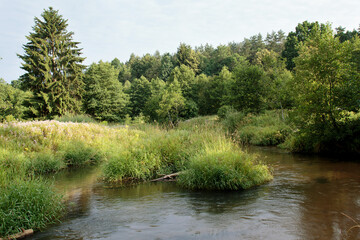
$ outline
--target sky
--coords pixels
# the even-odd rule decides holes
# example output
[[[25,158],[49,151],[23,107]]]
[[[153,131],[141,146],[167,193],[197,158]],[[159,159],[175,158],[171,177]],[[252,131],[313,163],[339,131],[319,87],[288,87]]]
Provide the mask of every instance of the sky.
[[[337,0],[225,0],[30,0],[0,0],[0,58],[0,77],[9,82],[16,79],[25,72],[20,68],[22,62],[16,55],[24,53],[22,47],[27,42],[26,37],[31,32],[34,25],[34,17],[40,17],[41,13],[50,6],[59,11],[63,18],[68,19],[68,31],[74,32],[74,40],[80,42],[79,47],[83,48],[83,57],[87,57],[84,63],[88,65],[101,60],[110,61],[116,57],[122,62],[126,62],[129,58],[131,53],[141,56],[147,53],[153,54],[157,50],[162,54],[167,52],[175,53],[180,43],[186,43],[193,47],[208,43],[214,46],[231,42],[240,42],[260,32],[263,36],[274,31],[282,30],[286,33],[294,30],[297,24],[306,20],[311,22],[316,21],[323,23],[330,22],[334,28],[340,26],[344,27],[348,30],[358,29],[360,22],[360,0],[341,1]]]

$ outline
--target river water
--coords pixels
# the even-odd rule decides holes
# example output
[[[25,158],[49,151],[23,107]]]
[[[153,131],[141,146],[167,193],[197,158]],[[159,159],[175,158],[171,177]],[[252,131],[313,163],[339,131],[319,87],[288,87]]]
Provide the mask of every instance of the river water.
[[[270,165],[274,172],[274,180],[262,186],[244,191],[215,192],[183,190],[173,182],[159,183],[146,183],[128,187],[110,188],[96,180],[101,170],[94,168],[60,173],[55,178],[57,188],[66,194],[70,202],[70,212],[63,223],[51,227],[43,232],[37,233],[30,239],[277,239],[360,239],[360,228],[349,229],[357,224],[348,217],[360,222],[360,163],[341,161],[344,159],[334,159],[312,156],[292,155],[275,148],[250,148],[249,152],[256,153],[262,161]]]

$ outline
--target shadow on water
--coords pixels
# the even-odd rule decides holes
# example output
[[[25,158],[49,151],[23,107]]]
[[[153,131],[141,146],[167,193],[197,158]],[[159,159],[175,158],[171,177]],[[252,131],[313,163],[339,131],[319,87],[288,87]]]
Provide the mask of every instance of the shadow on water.
[[[326,158],[289,154],[275,148],[252,148],[247,151],[258,154],[261,160],[272,166],[274,173],[274,180],[268,184],[244,191],[226,192],[192,191],[181,189],[174,183],[146,183],[118,188],[110,188],[97,181],[100,170],[96,168],[66,173],[56,176],[56,186],[67,195],[70,203],[70,213],[63,223],[52,227],[44,232],[35,234],[32,239],[360,239],[359,230],[355,229],[347,233],[347,230],[355,224],[341,213],[345,213],[355,219],[360,219],[360,164],[352,162],[330,161]]]

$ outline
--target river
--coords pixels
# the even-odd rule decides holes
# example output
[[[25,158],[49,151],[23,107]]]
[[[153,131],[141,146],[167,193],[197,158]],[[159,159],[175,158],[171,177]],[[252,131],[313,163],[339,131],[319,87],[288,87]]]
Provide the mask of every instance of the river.
[[[94,168],[61,173],[55,176],[56,187],[67,195],[70,202],[68,217],[60,224],[54,225],[43,232],[37,233],[29,239],[179,239],[287,239],[360,239],[360,228],[349,229],[356,224],[349,217],[360,222],[360,163],[322,157],[290,154],[276,148],[256,148],[249,149],[251,153],[256,153],[261,160],[272,167],[274,174],[274,180],[265,185],[244,191],[213,192],[205,191],[191,191],[179,188],[174,182],[156,183],[147,183],[126,187],[109,187],[96,180],[101,170]]]

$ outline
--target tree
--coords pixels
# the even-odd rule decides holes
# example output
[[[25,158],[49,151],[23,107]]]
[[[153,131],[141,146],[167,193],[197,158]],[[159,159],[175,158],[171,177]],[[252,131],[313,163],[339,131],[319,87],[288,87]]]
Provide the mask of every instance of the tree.
[[[316,32],[321,31],[321,29],[323,29],[325,25],[323,24],[320,25],[318,22],[315,22],[311,23],[307,21],[302,22],[304,23],[299,23],[295,29],[295,32],[290,32],[287,37],[286,39],[284,51],[282,52],[282,56],[287,59],[286,60],[286,65],[287,69],[292,70],[295,66],[293,59],[299,55],[298,52],[298,47],[299,43],[306,41],[310,36]]]
[[[131,116],[135,117],[140,115],[141,112],[142,114],[146,103],[150,97],[151,96],[151,92],[150,83],[144,76],[139,77],[141,78],[135,78],[131,84],[129,91],[130,102],[129,106],[131,111]]]
[[[195,73],[191,68],[187,66],[182,64],[182,65],[175,67],[172,72],[169,80],[170,82],[177,81],[179,84],[181,88],[183,96],[188,99],[194,99],[194,94],[192,90],[196,80],[195,77]]]
[[[0,121],[1,121],[7,117],[12,116],[10,117],[18,119],[22,119],[25,117],[27,108],[28,107],[24,106],[25,103],[31,95],[31,93],[29,92],[25,92],[19,89],[15,88],[8,84],[2,79],[0,77]]]
[[[359,36],[360,36],[360,32],[359,32],[354,29],[353,31],[349,31],[349,30],[345,32],[346,29],[340,26],[337,28],[336,29],[336,37],[339,37],[340,42],[343,42],[347,40],[352,40],[354,37]]]
[[[130,59],[129,62],[131,70],[131,74],[133,78],[139,78],[142,76],[150,80],[154,78],[159,77],[160,73],[161,64],[161,60],[160,56],[157,52],[154,56],[147,54],[140,58],[139,56],[135,56]]]
[[[225,90],[226,86],[232,84],[233,76],[225,65],[219,74],[220,75],[207,78],[201,75],[198,76],[198,82],[199,86],[197,91],[199,95],[198,106],[199,104],[199,112],[201,115],[212,114],[216,114],[218,110],[221,106],[223,102],[224,95],[226,94]]]
[[[352,122],[349,116],[359,112],[360,81],[359,68],[359,61],[357,57],[360,50],[360,41],[358,37],[353,41],[349,41],[341,42],[339,38],[334,36],[330,25],[326,25],[322,32],[314,32],[309,39],[300,45],[298,57],[294,59],[296,65],[295,88],[297,95],[297,99],[296,118],[302,137],[306,138],[308,145],[306,150],[314,150],[314,146],[319,150],[326,145],[334,150],[340,146],[342,141],[351,135],[353,140],[359,132],[360,122],[357,128],[352,128]]]
[[[280,56],[279,54],[271,50],[264,49],[257,53],[256,56],[255,63],[259,66],[265,71],[266,77],[264,83],[265,94],[264,98],[266,102],[267,108],[276,109],[281,109],[283,118],[284,119],[283,108],[290,108],[293,104],[293,94],[291,88],[293,77],[292,73],[286,69],[284,60]]]
[[[160,118],[157,111],[160,107],[160,102],[164,93],[166,85],[164,81],[158,78],[154,79],[150,82],[150,89],[151,95],[145,104],[144,111],[143,109],[144,116],[148,117],[151,121],[159,121]]]
[[[181,43],[179,47],[178,48],[176,56],[177,57],[177,61],[179,66],[184,65],[190,68],[196,73],[199,71],[199,61],[197,53],[188,45]]]
[[[264,96],[265,92],[264,85],[264,80],[265,74],[263,70],[258,66],[250,65],[244,65],[239,67],[233,72],[233,76],[234,80],[227,86],[227,92],[224,98],[224,105],[228,105],[233,106],[236,110],[241,111],[254,112],[258,112],[263,109],[264,105]]]
[[[248,60],[251,64],[255,58],[257,52],[265,48],[265,43],[264,43],[262,35],[259,33],[259,34],[252,36],[248,39],[245,38],[241,45],[239,54],[242,56],[246,57],[247,61]]]
[[[172,82],[168,84],[165,91],[159,104],[159,108],[157,112],[161,121],[166,122],[173,126],[175,126],[177,122],[179,119],[179,115],[185,105],[185,100],[183,96],[182,97],[181,88],[179,83],[176,79]]]
[[[44,11],[41,16],[44,20],[35,17],[35,25],[31,34],[26,37],[29,42],[23,46],[25,52],[24,55],[18,55],[24,63],[21,68],[27,72],[20,77],[21,85],[23,90],[29,90],[33,92],[33,97],[31,100],[31,109],[35,117],[44,118],[50,118],[56,115],[62,115],[67,112],[77,113],[81,111],[81,100],[83,92],[83,88],[82,71],[85,67],[81,64],[85,58],[80,57],[82,51],[77,47],[79,42],[73,42],[73,32],[67,32],[67,22],[57,11],[50,7],[50,8]]]
[[[114,58],[111,62],[111,65],[116,69],[120,69],[120,68],[122,64],[118,58]]]
[[[114,121],[120,121],[127,113],[128,96],[123,92],[123,88],[121,83],[117,80],[118,72],[110,63],[100,61],[98,64],[94,63],[90,65],[90,66],[85,73],[86,92],[84,96],[84,106],[86,113],[94,117],[99,120]]]
[[[284,49],[285,39],[286,41],[285,33],[281,30],[280,30],[277,32],[273,31],[270,35],[268,32],[266,39],[265,38],[266,47],[269,51],[273,51],[279,54],[281,54]]]
[[[174,65],[173,56],[171,56],[168,52],[161,57],[161,59],[160,76],[159,76],[162,80],[167,81],[169,78],[171,73],[175,66]]]

